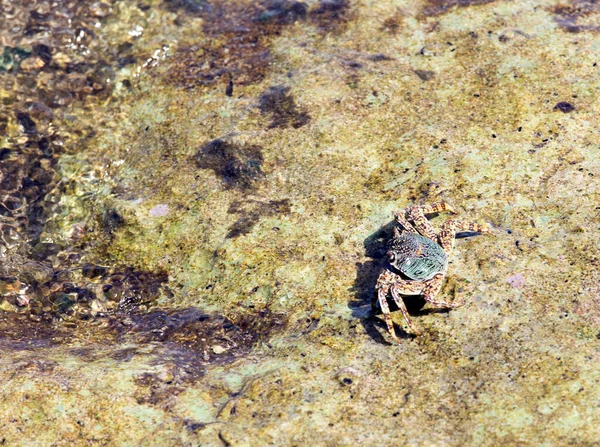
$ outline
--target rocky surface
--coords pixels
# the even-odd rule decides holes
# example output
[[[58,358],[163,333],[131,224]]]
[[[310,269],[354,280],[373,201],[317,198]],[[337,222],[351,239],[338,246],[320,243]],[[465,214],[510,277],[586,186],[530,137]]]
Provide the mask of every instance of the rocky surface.
[[[4,445],[445,445],[596,445],[600,436],[599,177],[600,8],[592,1],[297,1],[147,0],[139,2],[2,2],[0,75],[1,303],[0,325],[1,369],[0,443]],[[449,312],[432,311],[417,297],[406,301],[424,335],[415,339],[402,330],[403,318],[393,313],[403,343],[393,344],[379,315],[371,315],[370,303],[392,228],[391,213],[412,203],[430,203],[449,201],[463,219],[490,225],[495,235],[457,239],[442,297],[467,300],[467,305]]]

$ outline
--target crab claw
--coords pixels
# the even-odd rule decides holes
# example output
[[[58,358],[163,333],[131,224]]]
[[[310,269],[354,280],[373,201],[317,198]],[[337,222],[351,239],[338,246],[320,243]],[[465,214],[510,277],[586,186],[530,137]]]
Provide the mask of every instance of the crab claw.
[[[492,231],[492,230],[489,226],[483,225],[479,225],[479,229],[478,232],[488,234],[494,236],[496,236],[496,233]]]
[[[470,232],[482,233],[486,234],[495,235],[495,234],[489,226],[475,223],[462,223],[463,227],[461,228],[463,229]]]
[[[420,208],[424,214],[436,214],[444,211],[448,212],[452,214],[456,214],[456,212],[451,205],[444,201],[438,202],[428,205],[408,207],[411,208]]]
[[[448,203],[444,202],[443,201],[440,205],[442,206],[443,210],[444,210],[452,214],[457,214],[456,210],[450,205]]]

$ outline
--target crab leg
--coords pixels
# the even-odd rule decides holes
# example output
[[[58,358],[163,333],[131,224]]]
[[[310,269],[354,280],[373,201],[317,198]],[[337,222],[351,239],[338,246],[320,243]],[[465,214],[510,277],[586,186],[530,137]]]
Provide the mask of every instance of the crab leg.
[[[385,286],[377,290],[377,295],[380,308],[381,308],[388,331],[391,335],[394,341],[400,344],[400,340],[397,336],[394,328],[390,310],[387,301],[387,295],[389,291],[389,286]]]
[[[415,326],[411,319],[402,297],[400,295],[402,292],[402,288],[398,285],[393,285],[391,288],[391,294],[394,301],[401,311],[404,317],[411,332],[415,335],[420,335],[421,333],[419,329]]]
[[[387,300],[389,292],[398,307],[401,311],[406,321],[411,332],[417,336],[421,333],[411,320],[401,295],[421,295],[424,283],[417,281],[411,281],[403,280],[400,276],[389,271],[385,271],[379,276],[377,284],[377,298],[374,297],[372,304],[375,311],[376,302],[378,302],[383,314],[388,330],[396,342],[399,342],[394,329]]]
[[[416,234],[420,234],[419,233],[408,221],[405,216],[406,214],[406,210],[401,210],[399,211],[394,213],[394,217],[397,223],[401,225],[404,229],[405,231]]]
[[[475,223],[454,220],[450,220],[442,224],[439,235],[440,239],[440,244],[448,256],[451,253],[454,244],[456,231],[470,231],[474,232],[492,234],[491,230],[487,226]]]
[[[438,202],[431,204],[427,205],[423,205],[416,207],[421,209],[424,214],[432,214],[439,213],[443,211],[447,211],[453,213],[455,212],[453,208],[446,202]]]
[[[430,205],[414,206],[409,206],[407,209],[398,211],[394,215],[395,220],[408,232],[416,234],[421,234],[437,242],[438,238],[432,226],[426,218],[424,214],[432,214],[446,211],[455,212],[446,202],[439,202]],[[412,225],[409,220],[413,221]],[[408,220],[406,217],[408,214]]]
[[[425,300],[435,308],[446,308],[450,309],[460,307],[466,303],[463,301],[447,302],[433,299],[441,289],[443,283],[444,275],[442,274],[438,274],[428,282],[425,286],[423,290],[423,296]]]
[[[438,238],[433,227],[426,217],[425,217],[423,209],[420,207],[414,207],[410,206],[407,211],[409,218],[413,221],[414,225],[419,233],[423,235],[437,243]]]

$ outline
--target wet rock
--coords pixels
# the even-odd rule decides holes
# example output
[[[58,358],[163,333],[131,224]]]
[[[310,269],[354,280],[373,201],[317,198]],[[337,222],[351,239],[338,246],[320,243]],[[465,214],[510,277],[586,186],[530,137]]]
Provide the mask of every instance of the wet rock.
[[[22,277],[23,281],[33,286],[35,286],[39,284],[43,284],[51,280],[53,274],[53,270],[50,266],[40,262],[29,261],[22,266]]]
[[[108,273],[107,269],[104,267],[88,264],[87,264],[82,267],[82,272],[83,276],[89,278],[93,278],[100,277]]]
[[[20,66],[21,62],[27,59],[31,54],[31,50],[27,48],[21,47],[11,47],[5,46],[2,55],[0,55],[0,71],[7,71],[16,70]]]
[[[227,186],[243,189],[249,188],[258,180],[263,177],[262,166],[263,161],[262,150],[259,146],[253,145],[241,145],[222,139],[216,139],[202,146],[195,156],[197,166],[201,169],[212,169],[216,175],[218,175]]]
[[[595,1],[583,0],[575,0],[575,1],[563,3],[550,7],[549,10],[554,16],[555,22],[568,33],[579,33],[588,31],[597,32],[600,27],[593,18],[600,13],[600,6]]]
[[[61,250],[61,246],[59,244],[51,243],[45,243],[39,242],[41,243],[36,244],[32,252],[32,256],[34,260],[42,261],[47,259],[57,254]]]
[[[269,49],[271,37],[280,35],[282,28],[302,19],[306,16],[306,6],[301,2],[278,0],[264,2],[254,2],[247,5],[241,5],[234,2],[211,2],[179,0],[166,2],[170,10],[184,9],[189,13],[205,18],[203,30],[210,38],[200,47],[196,45],[180,48],[177,53],[177,61],[169,72],[168,81],[189,87],[204,86],[218,82],[227,83],[233,78],[236,85],[254,84],[261,81],[268,74],[271,57]]]
[[[336,373],[336,377],[340,384],[341,385],[346,387],[347,386],[358,385],[362,376],[364,375],[364,372],[358,370],[352,367],[345,367]]]
[[[431,71],[423,70],[414,70],[415,74],[422,80],[424,81],[428,81],[432,80],[435,76],[435,72]]]
[[[451,10],[455,7],[468,7],[490,3],[494,2],[496,0],[427,0],[423,9],[421,13],[425,16],[434,16],[438,15],[443,14]]]
[[[259,101],[259,109],[262,114],[271,116],[272,120],[269,128],[283,127],[289,127],[298,128],[307,124],[310,120],[310,116],[305,112],[298,108],[293,97],[290,93],[290,88],[285,86],[280,85],[271,87],[260,96]]]
[[[272,0],[265,3],[264,6],[265,10],[261,12],[257,19],[258,21],[265,22],[275,21],[280,24],[291,24],[297,21],[306,19],[308,8],[305,2],[282,0]]]
[[[572,112],[575,108],[573,105],[567,102],[560,102],[555,105],[554,109],[566,113]]]
[[[284,199],[282,200],[273,200],[266,202],[233,202],[229,208],[228,213],[233,214],[241,214],[241,216],[233,225],[229,227],[229,231],[226,237],[233,238],[250,233],[255,225],[259,222],[262,217],[267,216],[285,215],[290,213],[291,209],[289,200]]]
[[[347,0],[320,0],[313,9],[310,10],[310,19],[320,28],[325,31],[336,31],[340,29],[340,27],[350,19],[350,2]]]
[[[17,120],[18,124],[22,127],[24,133],[27,134],[32,135],[37,133],[36,124],[27,113],[21,112],[17,112]]]
[[[213,7],[207,0],[165,0],[165,4],[167,5],[170,10],[175,11],[182,9],[190,13],[195,14],[212,11]]]
[[[40,57],[34,56],[26,59],[20,64],[21,71],[26,72],[33,72],[42,69],[45,65],[45,63]]]
[[[114,82],[115,74],[113,69],[110,65],[102,64],[98,64],[94,69],[88,76],[88,79],[93,89],[97,91],[106,89],[111,88]]]
[[[33,101],[26,104],[26,110],[30,117],[40,122],[47,124],[54,119],[54,114],[52,110],[45,104],[41,102],[37,101]]]
[[[107,234],[112,235],[116,230],[120,228],[125,224],[125,220],[121,214],[114,209],[106,210],[102,219],[102,223],[103,229]]]

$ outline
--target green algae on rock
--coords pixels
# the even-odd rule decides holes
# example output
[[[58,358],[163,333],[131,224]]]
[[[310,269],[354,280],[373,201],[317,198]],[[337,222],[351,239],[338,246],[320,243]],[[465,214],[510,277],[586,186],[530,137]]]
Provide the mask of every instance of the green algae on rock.
[[[0,409],[5,444],[267,445],[370,445],[392,440],[405,445],[592,444],[599,439],[597,370],[599,333],[597,216],[599,165],[596,92],[599,84],[597,6],[583,1],[305,1],[147,1],[139,2],[6,2],[0,25],[10,57],[0,79],[0,173],[2,214],[0,342],[3,348],[4,402],[20,402]],[[418,297],[406,304],[426,335],[392,346],[382,336],[386,328],[368,312],[377,277],[383,266],[391,212],[412,203],[426,203],[447,199],[468,219],[487,222],[504,234],[494,240],[459,240],[456,261],[441,296],[464,298],[469,306],[447,313],[431,312]],[[22,60],[13,49],[32,51]],[[169,212],[155,216],[158,205]]]

